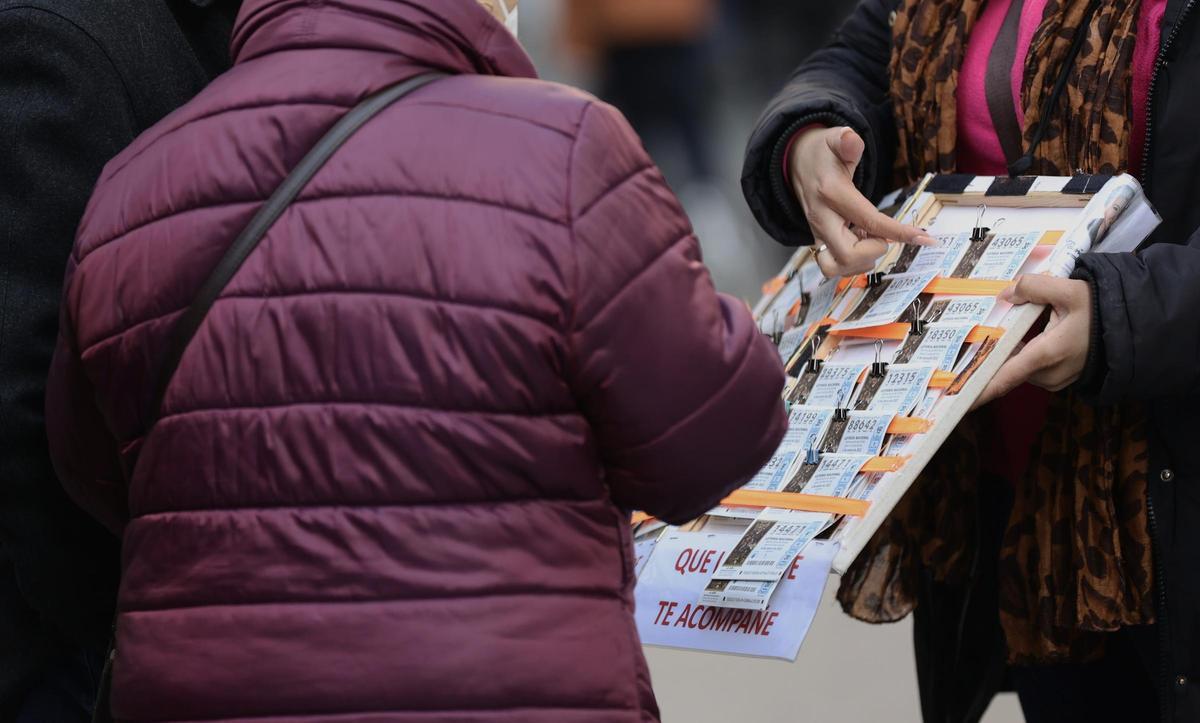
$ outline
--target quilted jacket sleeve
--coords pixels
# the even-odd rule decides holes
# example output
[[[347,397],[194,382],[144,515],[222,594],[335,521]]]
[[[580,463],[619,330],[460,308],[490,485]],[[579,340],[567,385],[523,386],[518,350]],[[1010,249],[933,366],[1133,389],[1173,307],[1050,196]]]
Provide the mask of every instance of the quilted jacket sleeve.
[[[812,235],[800,205],[784,175],[785,151],[793,135],[800,129],[813,124],[850,127],[863,138],[866,147],[854,181],[867,197],[877,199],[889,190],[896,143],[895,124],[890,96],[888,67],[892,45],[889,15],[897,6],[896,0],[862,0],[828,45],[813,54],[799,66],[785,86],[767,105],[748,143],[742,177],[743,194],[760,225],[781,244],[792,245],[812,243]]]
[[[115,533],[120,533],[127,518],[127,500],[117,441],[113,438],[95,400],[95,389],[85,373],[79,350],[74,342],[74,332],[69,305],[64,302],[57,345],[50,368],[46,398],[47,433],[55,469],[64,487],[77,504]],[[68,299],[76,264],[73,256],[68,263],[64,298]]]
[[[1093,352],[1081,391],[1095,403],[1109,405],[1128,399],[1151,400],[1156,398],[1190,396],[1200,393],[1200,316],[1195,312],[1200,303],[1200,230],[1184,245],[1158,243],[1137,254],[1085,254],[1078,260],[1075,276],[1091,282],[1096,314]]]
[[[672,522],[685,521],[707,510],[761,467],[778,444],[787,426],[780,395],[784,378],[778,354],[756,328],[744,303],[716,293],[685,214],[624,118],[608,105],[590,105],[582,120],[572,159],[570,198],[576,259],[576,303],[570,331],[572,388],[596,431],[613,499],[623,507],[643,510]]]

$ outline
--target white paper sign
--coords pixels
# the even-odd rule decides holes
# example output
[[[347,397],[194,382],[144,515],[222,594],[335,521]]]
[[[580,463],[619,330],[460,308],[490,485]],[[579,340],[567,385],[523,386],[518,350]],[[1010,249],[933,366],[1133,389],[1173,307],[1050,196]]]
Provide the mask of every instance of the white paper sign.
[[[949,371],[953,368],[967,336],[973,328],[972,326],[952,326],[939,324],[926,327],[921,343],[907,363],[917,366],[931,366],[944,371]]]
[[[887,375],[868,405],[866,411],[873,412],[885,412],[898,415],[907,415],[925,393],[934,370],[931,366],[918,366],[906,364],[891,364],[887,370]]]
[[[666,534],[636,586],[636,619],[639,635],[645,644],[698,650],[794,660],[816,613],[838,545],[830,543],[813,542],[794,562],[783,576],[766,610],[755,611],[705,605],[700,600],[703,589],[707,586],[715,560],[726,555],[737,541],[737,535],[677,532]],[[697,570],[696,557],[709,567],[709,575]]]
[[[1041,234],[1039,231],[1020,234],[1005,234],[995,236],[990,242],[969,275],[969,279],[1004,280],[1012,280],[1036,247]]]
[[[660,538],[654,537],[635,542],[634,544],[635,564],[635,576],[640,576],[643,570],[655,548],[657,543]]]
[[[719,579],[775,581],[786,572],[790,564],[806,545],[828,525],[832,518],[831,514],[766,508],[742,535],[713,576]]]
[[[838,323],[831,328],[835,331],[857,329],[878,326],[895,322],[909,307],[936,275],[937,271],[928,271],[924,273],[908,273],[891,275],[884,278],[882,282],[886,287],[872,303],[870,289],[860,305],[869,304],[865,312],[860,314],[858,308],[850,315],[849,320]]]

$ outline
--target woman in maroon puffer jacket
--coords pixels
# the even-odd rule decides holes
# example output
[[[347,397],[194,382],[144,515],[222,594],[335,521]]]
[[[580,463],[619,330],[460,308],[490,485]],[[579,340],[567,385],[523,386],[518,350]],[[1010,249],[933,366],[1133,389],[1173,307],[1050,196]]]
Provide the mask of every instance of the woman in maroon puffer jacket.
[[[511,34],[473,0],[248,0],[232,40],[236,67],[106,166],[69,263],[62,332],[47,405],[59,472],[75,497],[125,539],[112,705],[119,720],[646,721],[658,716],[633,621],[631,550],[624,509],[639,508],[677,523],[705,510],[765,462],[784,431],[781,364],[741,303],[715,294],[684,213],[619,113],[582,93],[536,80],[531,63]],[[315,177],[225,289],[182,359],[152,432],[144,430],[154,370],[172,325],[234,237],[291,168],[348,108],[382,88],[431,69],[454,73],[390,107],[360,130]],[[122,470],[137,455],[136,473],[126,485]]]

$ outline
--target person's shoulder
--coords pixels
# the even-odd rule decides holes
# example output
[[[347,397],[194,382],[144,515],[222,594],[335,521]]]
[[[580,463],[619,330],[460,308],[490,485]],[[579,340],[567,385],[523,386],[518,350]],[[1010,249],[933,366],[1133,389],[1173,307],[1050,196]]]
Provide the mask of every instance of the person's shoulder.
[[[68,26],[85,35],[106,34],[108,29],[121,22],[123,18],[134,17],[138,12],[139,0],[105,0],[101,2],[94,0],[0,0],[0,21]]]
[[[149,0],[0,0],[0,31],[30,40],[52,45],[45,50],[69,50],[73,48],[99,56],[98,64],[115,68],[136,63],[138,52],[146,52],[143,46],[128,41],[132,32],[144,37],[144,30],[158,30],[152,23],[159,22],[165,9],[151,7]],[[11,43],[0,43],[0,56],[8,57],[10,53],[25,50]]]
[[[577,135],[585,117],[593,106],[605,105],[585,91],[557,83],[537,79],[471,75],[453,76],[431,87],[419,102],[439,105],[525,123],[530,127],[572,138]]]

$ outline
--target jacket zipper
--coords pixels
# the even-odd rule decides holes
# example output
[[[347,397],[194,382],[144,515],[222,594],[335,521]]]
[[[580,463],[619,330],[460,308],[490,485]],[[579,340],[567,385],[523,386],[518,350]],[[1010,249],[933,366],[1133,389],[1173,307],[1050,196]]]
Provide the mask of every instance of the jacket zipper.
[[[1164,723],[1170,722],[1170,712],[1169,697],[1171,693],[1169,662],[1167,651],[1170,642],[1167,617],[1167,598],[1165,582],[1165,566],[1162,559],[1162,547],[1159,541],[1156,514],[1151,491],[1147,488],[1147,515],[1154,565],[1156,596],[1156,625],[1158,641],[1159,666],[1158,677],[1160,720]]]
[[[1152,491],[1148,484],[1147,495],[1147,515],[1154,562],[1156,597],[1156,626],[1158,634],[1160,719],[1164,723],[1170,721],[1171,678],[1168,654],[1170,639],[1169,633],[1165,565],[1162,558],[1162,547],[1159,537]],[[1176,40],[1187,17],[1197,0],[1187,0],[1165,40],[1161,42],[1152,72],[1147,94],[1146,119],[1146,128],[1143,145],[1141,179],[1143,190],[1148,194],[1151,185],[1149,181],[1152,162],[1151,154],[1154,124],[1153,109],[1159,75],[1165,65],[1166,54]]]
[[[1197,0],[1188,0],[1172,27],[1166,39],[1162,41],[1152,72],[1147,93],[1146,120],[1146,129],[1144,137],[1142,158],[1141,179],[1143,190],[1148,193],[1150,187],[1149,183],[1153,129],[1153,110],[1158,78],[1161,71],[1165,64],[1166,54],[1176,39],[1185,20]]]
[[[1168,723],[1171,718],[1171,708],[1169,701],[1171,690],[1171,672],[1166,650],[1170,644],[1171,640],[1166,621],[1166,567],[1163,561],[1163,544],[1158,542],[1158,519],[1154,512],[1154,497],[1147,488],[1146,493],[1146,519],[1150,532],[1150,544],[1151,554],[1154,558],[1154,590],[1157,594],[1157,608],[1158,618],[1155,626],[1158,630],[1158,714],[1163,723]]]

